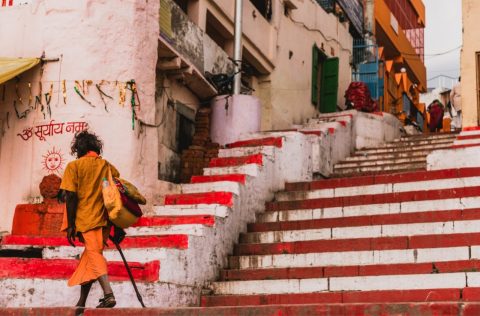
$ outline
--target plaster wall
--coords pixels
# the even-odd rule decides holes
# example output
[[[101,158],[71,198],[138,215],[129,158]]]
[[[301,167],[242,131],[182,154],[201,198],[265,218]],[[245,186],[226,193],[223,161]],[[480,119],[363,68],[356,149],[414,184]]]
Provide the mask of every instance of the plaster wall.
[[[463,31],[463,46],[461,56],[461,71],[462,107],[463,127],[469,127],[478,126],[479,117],[478,108],[477,85],[479,84],[478,79],[478,73],[476,61],[476,52],[480,52],[480,40],[474,30],[476,30],[478,26],[478,22],[480,15],[480,2],[473,0],[462,0]]]
[[[277,8],[273,22],[278,30],[277,51],[275,62],[275,68],[268,77],[259,79],[259,84],[256,88],[260,97],[264,96],[263,89],[272,89],[267,98],[262,98],[262,130],[286,129],[293,124],[299,124],[318,113],[311,101],[312,48],[315,42],[318,47],[324,47],[324,52],[328,58],[339,57],[339,76],[337,104],[343,107],[344,103],[344,93],[351,81],[351,72],[350,61],[353,40],[348,31],[348,24],[339,22],[335,15],[326,13],[315,1],[305,1],[292,11],[290,17],[285,16],[282,11]],[[270,83],[265,87],[264,82]]]
[[[0,114],[2,125],[0,156],[0,231],[10,230],[15,204],[39,201],[38,185],[41,179],[51,171],[62,175],[65,164],[74,159],[69,152],[69,146],[74,134],[65,130],[68,122],[86,122],[92,132],[97,133],[104,141],[104,157],[117,166],[123,176],[137,185],[148,197],[152,196],[158,184],[156,179],[157,157],[157,135],[156,130],[142,126],[138,120],[132,130],[132,113],[129,102],[131,94],[127,89],[125,104],[119,105],[119,91],[124,82],[134,79],[137,84],[141,107],[137,118],[151,124],[155,119],[155,70],[159,30],[158,22],[159,2],[142,0],[120,0],[115,2],[104,0],[69,1],[55,0],[35,0],[28,5],[0,8],[0,49],[2,56],[15,57],[39,57],[44,53],[47,58],[60,58],[59,62],[45,63],[42,75],[40,65],[21,75],[18,84],[18,89],[23,105],[16,94],[16,83],[12,80],[5,84],[5,98],[1,85]],[[39,84],[43,85],[43,103],[46,104],[44,94],[50,91],[52,82],[51,115],[39,106],[22,119],[17,118],[13,105],[15,99],[20,113],[27,109],[29,96],[28,82],[32,84],[32,95],[39,95]],[[36,126],[52,123],[65,123],[62,133],[46,136],[44,140],[35,135]],[[45,159],[49,152],[58,152],[64,163],[53,171],[45,169]],[[93,80],[84,96],[96,107],[89,105],[80,98],[74,90],[75,81]],[[106,100],[108,113],[95,86],[103,81],[102,89],[114,98]],[[61,80],[66,80],[66,102],[63,101]],[[25,129],[33,127],[33,135],[25,140]],[[13,25],[22,27],[4,27]]]

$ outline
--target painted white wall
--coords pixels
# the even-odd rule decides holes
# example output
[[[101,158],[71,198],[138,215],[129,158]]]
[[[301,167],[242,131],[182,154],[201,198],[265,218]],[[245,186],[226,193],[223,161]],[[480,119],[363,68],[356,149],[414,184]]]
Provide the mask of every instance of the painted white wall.
[[[38,94],[40,81],[43,85],[43,93],[50,91],[50,81],[54,82],[51,104],[52,115],[44,117],[39,108],[31,113],[24,119],[17,119],[12,103],[16,98],[15,81],[9,81],[5,86],[5,99],[0,85],[0,118],[3,123],[0,141],[0,230],[10,230],[15,204],[32,201],[39,194],[38,185],[42,177],[49,173],[43,169],[44,154],[55,149],[61,153],[64,161],[63,166],[74,158],[68,152],[73,133],[65,133],[47,137],[43,142],[35,135],[24,142],[19,135],[24,129],[50,123],[64,123],[74,121],[86,122],[104,141],[104,157],[117,166],[123,176],[139,186],[148,195],[152,195],[156,182],[157,152],[157,131],[148,128],[140,129],[137,121],[132,131],[132,112],[129,105],[130,92],[127,92],[125,105],[119,105],[119,90],[114,81],[124,82],[134,79],[137,83],[141,105],[140,119],[152,123],[155,118],[155,70],[159,30],[158,23],[159,1],[125,0],[114,1],[100,0],[73,1],[51,0],[34,0],[31,4],[0,9],[0,53],[6,57],[39,57],[44,53],[47,58],[61,58],[60,62],[47,63],[41,76],[39,66],[21,75],[18,87],[24,103],[28,103],[28,83],[32,83],[33,95]],[[104,91],[115,98],[108,102],[108,113],[104,110],[104,106],[94,85],[90,86],[87,97],[96,107],[92,107],[80,99],[73,89],[74,80],[91,80],[95,83],[105,80],[111,83],[103,86]],[[62,89],[58,80],[67,80],[67,102],[63,102]],[[20,112],[26,108],[18,105]]]

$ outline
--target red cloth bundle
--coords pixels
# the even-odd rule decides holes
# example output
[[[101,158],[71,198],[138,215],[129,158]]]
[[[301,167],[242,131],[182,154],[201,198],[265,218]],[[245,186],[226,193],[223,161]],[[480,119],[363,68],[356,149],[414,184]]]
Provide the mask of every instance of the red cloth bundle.
[[[352,82],[349,86],[345,94],[345,98],[348,105],[350,105],[355,109],[359,111],[368,112],[373,112],[377,111],[377,106],[376,101],[372,100],[370,92],[368,86],[363,82]]]

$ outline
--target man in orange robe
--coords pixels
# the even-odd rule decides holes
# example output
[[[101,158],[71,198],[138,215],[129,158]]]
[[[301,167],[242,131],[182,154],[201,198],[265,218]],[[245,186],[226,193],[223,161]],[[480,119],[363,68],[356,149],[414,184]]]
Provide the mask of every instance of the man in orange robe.
[[[119,177],[119,173],[115,167],[99,156],[102,152],[103,142],[94,134],[84,131],[75,135],[71,148],[72,155],[76,155],[77,159],[69,163],[65,170],[61,185],[61,189],[65,191],[68,227],[61,227],[66,230],[69,243],[74,246],[76,236],[86,246],[81,256],[79,264],[72,276],[68,281],[68,286],[81,285],[81,294],[76,306],[85,307],[86,301],[92,285],[95,281],[99,281],[104,293],[104,298],[100,299],[100,303],[96,308],[112,308],[116,303],[108,278],[107,263],[103,255],[103,250],[107,242],[111,226],[103,204],[102,189],[102,180],[107,177],[109,169],[114,177]]]

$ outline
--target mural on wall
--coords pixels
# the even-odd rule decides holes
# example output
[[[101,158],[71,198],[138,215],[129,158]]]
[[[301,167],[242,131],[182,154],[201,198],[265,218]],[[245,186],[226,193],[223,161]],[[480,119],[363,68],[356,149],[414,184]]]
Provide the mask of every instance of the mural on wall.
[[[55,123],[55,120],[51,120],[49,124],[38,125],[33,127],[25,128],[22,132],[17,134],[22,140],[27,141],[35,135],[40,141],[45,141],[47,136],[52,136],[67,133],[75,134],[76,133],[88,129],[88,123],[80,121],[76,122],[71,122]]]
[[[65,162],[62,151],[53,147],[53,149],[52,150],[48,150],[46,154],[42,156],[42,161],[43,169],[47,171],[49,175],[50,174],[55,174],[61,175],[63,170],[63,167]]]

